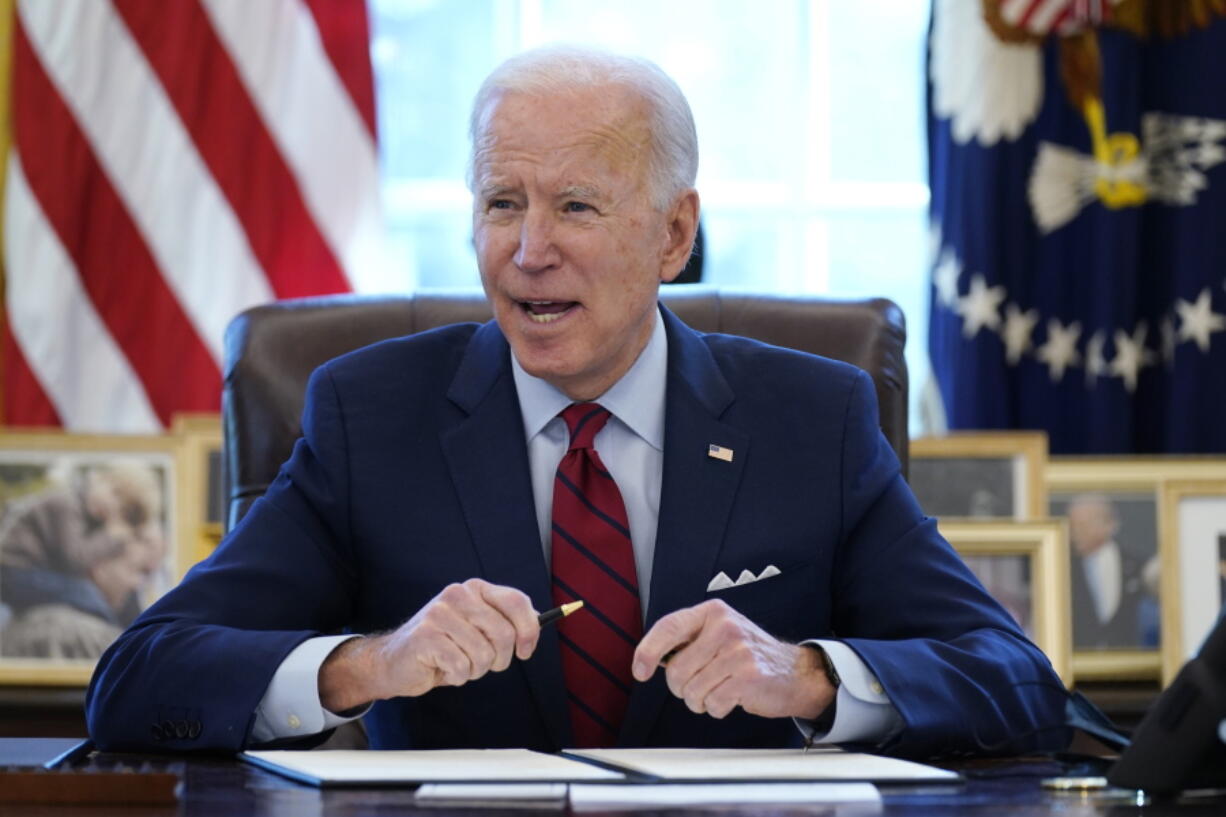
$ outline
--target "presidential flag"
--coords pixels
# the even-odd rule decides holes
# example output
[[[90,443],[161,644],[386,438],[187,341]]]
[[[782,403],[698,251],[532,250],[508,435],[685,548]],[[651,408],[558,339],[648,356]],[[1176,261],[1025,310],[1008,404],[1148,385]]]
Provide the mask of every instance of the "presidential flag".
[[[4,178],[4,252],[3,421],[10,425],[60,426],[74,431],[150,433],[166,428],[178,411],[218,411],[223,334],[229,319],[245,308],[280,298],[371,289],[371,277],[382,274],[374,100],[365,0],[22,0],[7,9],[12,57],[8,104],[11,133]]]
[[[1226,0],[934,0],[928,63],[928,123],[933,257],[929,349],[948,425],[960,429],[1046,429],[1054,453],[1226,452],[1226,96]]]

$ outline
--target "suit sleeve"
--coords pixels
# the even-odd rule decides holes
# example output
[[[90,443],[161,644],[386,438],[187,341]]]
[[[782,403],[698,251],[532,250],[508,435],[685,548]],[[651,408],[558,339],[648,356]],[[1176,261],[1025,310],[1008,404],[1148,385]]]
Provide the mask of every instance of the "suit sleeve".
[[[181,584],[145,611],[101,657],[87,693],[86,714],[91,736],[103,750],[239,750],[248,742],[257,707],[279,664],[298,644],[311,637],[340,630],[351,617],[354,581],[348,556],[349,510],[347,462],[342,408],[326,366],[314,372],[309,384],[303,422],[304,434],[271,487],[212,556],[191,570]]]
[[[936,521],[924,516],[902,475],[896,458],[878,428],[875,395],[870,378],[860,372],[848,401],[842,457],[842,549],[836,563],[834,632],[861,657],[879,681],[903,720],[904,728],[882,748],[894,754],[922,757],[953,756],[965,753],[1012,752],[1065,745],[1063,706],[1067,694],[1043,653],[1026,638],[1006,611],[994,601],[936,529]]]

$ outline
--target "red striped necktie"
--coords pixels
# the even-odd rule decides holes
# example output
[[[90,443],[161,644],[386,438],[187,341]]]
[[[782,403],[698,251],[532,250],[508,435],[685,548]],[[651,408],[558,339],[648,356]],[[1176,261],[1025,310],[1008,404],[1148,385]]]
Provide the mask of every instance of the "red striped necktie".
[[[632,684],[631,659],[643,632],[635,566],[626,512],[620,491],[592,445],[595,436],[605,425],[611,414],[597,403],[572,404],[560,414],[570,431],[570,446],[559,465],[555,479],[552,516],[552,548],[553,598],[555,606],[581,598],[586,603],[582,612],[562,620],[559,625],[564,676],[575,743],[579,747],[611,746],[615,743],[627,705]]]

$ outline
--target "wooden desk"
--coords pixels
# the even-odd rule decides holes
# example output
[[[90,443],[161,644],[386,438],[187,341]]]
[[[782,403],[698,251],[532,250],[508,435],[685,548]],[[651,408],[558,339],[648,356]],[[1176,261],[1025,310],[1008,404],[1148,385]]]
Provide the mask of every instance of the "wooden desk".
[[[457,809],[416,807],[410,789],[314,789],[227,758],[190,758],[183,761],[184,784],[180,803],[174,807],[32,807],[18,804],[0,805],[0,816],[36,813],[43,817],[115,815],[213,817],[256,815],[263,817],[308,817],[312,815],[421,815],[425,817],[526,817],[543,812],[562,817],[573,817],[569,811],[520,809]],[[801,808],[764,808],[718,812],[725,817],[774,817],[808,815],[910,817],[941,815],[997,817],[1051,815],[1063,817],[1091,817],[1095,815],[1161,817],[1168,815],[1220,815],[1226,812],[1226,795],[1209,798],[1185,798],[1177,802],[1150,804],[1143,807],[1122,800],[1106,801],[1093,797],[1054,794],[1041,789],[1039,779],[1052,769],[1046,764],[1030,764],[1004,761],[980,762],[961,767],[969,778],[967,784],[954,786],[883,787],[883,806],[879,812],[861,804],[839,807],[814,805]],[[677,810],[623,812],[629,817],[678,817]]]

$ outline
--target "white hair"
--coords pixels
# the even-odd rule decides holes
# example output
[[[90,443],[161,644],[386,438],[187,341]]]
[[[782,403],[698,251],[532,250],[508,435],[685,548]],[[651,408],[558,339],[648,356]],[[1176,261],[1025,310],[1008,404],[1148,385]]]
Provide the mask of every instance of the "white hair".
[[[650,155],[648,159],[648,189],[654,206],[663,211],[680,192],[694,187],[698,162],[698,149],[696,131],[690,107],[678,85],[653,62],[594,49],[565,45],[552,45],[531,50],[507,59],[487,77],[475,96],[470,121],[470,154],[467,180],[471,190],[474,185],[474,163],[479,138],[487,126],[492,104],[499,93],[517,93],[540,96],[618,84],[636,93],[648,105],[648,124],[650,135]]]

